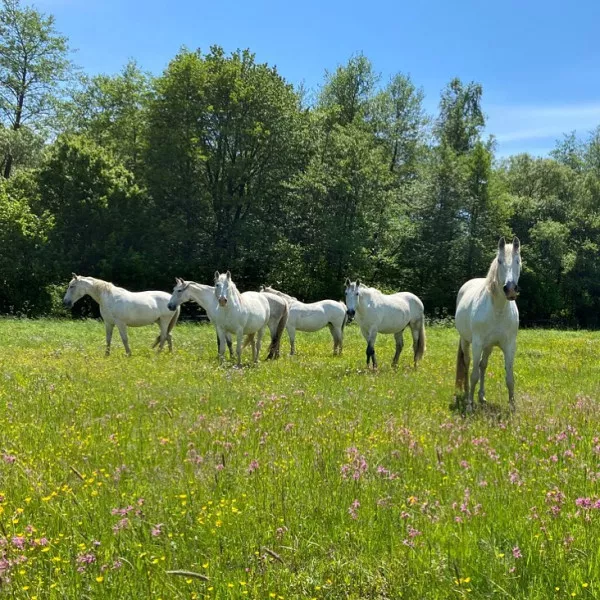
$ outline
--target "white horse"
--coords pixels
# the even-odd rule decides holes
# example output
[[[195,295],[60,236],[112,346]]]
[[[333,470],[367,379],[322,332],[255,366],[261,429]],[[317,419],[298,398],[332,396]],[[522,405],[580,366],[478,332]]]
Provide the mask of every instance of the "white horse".
[[[374,345],[378,333],[394,334],[396,343],[396,350],[391,366],[397,366],[398,360],[403,347],[403,330],[410,325],[413,341],[414,363],[415,368],[424,355],[426,343],[424,324],[424,307],[422,301],[414,294],[407,292],[402,292],[389,295],[384,294],[376,289],[361,285],[360,280],[353,282],[346,278],[345,291],[348,318],[350,322],[356,315],[356,320],[367,343],[367,368],[372,360],[373,369],[377,367]]]
[[[197,283],[192,281],[186,281],[180,278],[176,278],[176,284],[168,303],[169,310],[175,310],[182,304],[190,300],[194,301],[205,310],[210,322],[214,321],[215,315],[218,305],[214,293],[214,287]],[[226,335],[226,342],[229,349],[230,357],[233,357],[231,335]],[[217,331],[217,348],[219,351],[220,343],[220,339]]]
[[[270,317],[270,308],[268,299],[263,295],[257,292],[248,291],[241,294],[232,280],[230,270],[223,274],[215,271],[215,296],[218,302],[218,306],[214,322],[217,328],[221,342],[219,352],[220,359],[222,362],[225,346],[225,336],[226,332],[237,335],[237,366],[241,366],[242,343],[244,335],[249,335],[253,353],[253,359],[256,364],[258,360],[262,339]]]
[[[503,350],[510,408],[514,410],[514,382],[513,369],[519,320],[518,308],[515,301],[519,292],[518,284],[521,262],[519,238],[513,237],[512,247],[506,247],[505,238],[500,238],[497,255],[491,264],[486,278],[471,279],[463,285],[458,293],[455,324],[460,336],[457,360],[456,381],[457,390],[464,391],[467,398],[467,410],[472,411],[475,386],[479,380],[480,384],[478,396],[480,403],[485,403],[485,392],[484,379],[489,357],[494,346],[498,346]],[[470,379],[470,387],[468,380],[471,345],[473,356],[473,368]]]
[[[220,335],[215,321],[219,307],[218,301],[215,294],[215,287],[181,279],[176,277],[176,285],[168,304],[172,309],[192,299],[205,310],[209,319],[217,329],[217,346],[220,354]],[[268,325],[271,335],[271,343],[267,359],[278,358],[281,336],[287,320],[288,310],[286,302],[276,296],[269,294],[265,296],[269,302],[270,314]],[[232,347],[231,332],[224,331],[225,339],[230,355],[233,356]],[[251,342],[250,336],[248,336],[244,345]]]
[[[332,336],[334,345],[333,350],[334,355],[341,355],[343,343],[343,331],[347,320],[346,307],[343,303],[331,300],[325,300],[307,304],[299,301],[293,297],[267,286],[261,286],[261,292],[277,295],[285,299],[289,307],[289,315],[286,327],[290,339],[291,349],[291,355],[295,354],[295,331],[314,332],[328,326]]]
[[[127,356],[132,354],[128,343],[127,326],[143,326],[158,322],[160,333],[152,347],[159,345],[159,352],[167,341],[169,350],[172,350],[172,339],[171,332],[177,322],[180,313],[179,309],[172,310],[167,307],[170,297],[168,293],[160,291],[131,292],[105,281],[89,277],[78,276],[74,273],[63,300],[65,307],[70,308],[81,298],[86,295],[90,296],[99,304],[100,312],[105,324],[106,334],[106,355],[109,356],[113,329],[116,324],[119,331]]]

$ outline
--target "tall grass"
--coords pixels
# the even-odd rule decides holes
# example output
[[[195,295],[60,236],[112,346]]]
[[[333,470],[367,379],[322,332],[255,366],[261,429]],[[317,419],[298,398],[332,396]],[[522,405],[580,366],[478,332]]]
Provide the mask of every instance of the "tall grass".
[[[104,330],[100,322],[0,321],[0,594],[16,598],[492,598],[600,598],[600,518],[599,335],[585,332],[521,331],[515,365],[517,414],[509,414],[500,352],[493,353],[488,370],[487,407],[466,418],[452,407],[457,334],[447,327],[428,329],[428,352],[418,371],[413,371],[408,340],[397,371],[390,368],[394,338],[380,335],[376,346],[380,368],[376,373],[365,370],[365,345],[355,325],[347,328],[343,357],[333,357],[330,334],[297,335],[298,356],[287,357],[288,341],[284,338],[281,360],[243,368],[218,367],[214,331],[208,326],[180,324],[174,331],[175,353],[157,354],[149,348],[156,334],[148,328],[129,331],[133,357],[127,360],[117,337],[111,358],[103,357]]]

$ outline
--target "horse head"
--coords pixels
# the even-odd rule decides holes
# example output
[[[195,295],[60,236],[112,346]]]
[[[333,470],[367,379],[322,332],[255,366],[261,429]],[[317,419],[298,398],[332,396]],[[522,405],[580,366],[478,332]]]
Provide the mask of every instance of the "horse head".
[[[519,239],[515,236],[510,246],[507,246],[504,237],[500,238],[498,246],[497,261],[497,270],[496,281],[498,285],[503,291],[507,300],[511,301],[515,301],[520,291],[518,284],[521,266],[520,245]]]
[[[360,280],[358,279],[352,283],[348,277],[345,282],[345,293],[348,321],[349,323],[354,319],[359,302],[360,292]]]

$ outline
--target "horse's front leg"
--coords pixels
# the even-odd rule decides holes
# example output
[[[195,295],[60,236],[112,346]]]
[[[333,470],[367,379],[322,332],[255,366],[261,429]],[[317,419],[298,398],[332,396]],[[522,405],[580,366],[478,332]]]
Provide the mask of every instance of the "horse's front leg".
[[[377,335],[377,329],[372,329],[366,337],[367,343],[366,355],[367,359],[367,367],[369,367],[369,362],[372,362],[373,369],[377,369],[377,364],[375,352],[375,348],[374,348]]]
[[[237,362],[237,366],[241,368],[241,359],[243,342],[244,336],[243,332],[243,328],[239,328],[236,332],[236,344]]]
[[[114,323],[109,323],[105,321],[106,339],[106,343],[105,356],[109,356],[110,354],[110,350],[113,331],[114,327]]]
[[[472,413],[475,387],[480,379],[480,366],[483,348],[480,342],[473,340],[472,347],[472,356],[473,364],[472,373],[471,373],[469,390],[467,400],[467,411]]]
[[[478,396],[480,405],[482,405],[486,402],[485,397],[485,377],[486,371],[488,364],[488,360],[493,348],[489,347],[490,348],[485,348],[482,352],[482,356],[480,364],[480,379]]]
[[[127,356],[131,356],[131,351],[128,343],[127,326],[123,323],[118,323],[117,325]]]
[[[220,328],[216,327],[217,336],[218,354],[219,362],[221,365],[224,361],[225,347],[226,349],[227,339],[225,331]]]
[[[290,355],[294,355],[295,353],[295,335],[296,331],[295,327],[289,325],[286,327],[290,341]]]
[[[516,341],[504,348],[503,347],[506,376],[506,384],[508,391],[510,410],[515,411],[514,392],[514,374],[513,372],[514,360],[516,352]]]

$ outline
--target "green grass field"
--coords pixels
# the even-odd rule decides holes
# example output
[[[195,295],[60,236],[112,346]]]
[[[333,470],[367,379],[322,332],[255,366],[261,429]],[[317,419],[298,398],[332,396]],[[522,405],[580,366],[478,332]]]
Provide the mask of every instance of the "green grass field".
[[[419,370],[414,373],[408,335],[398,371],[390,369],[394,338],[380,335],[376,346],[381,369],[376,373],[365,371],[365,346],[356,326],[347,327],[343,357],[332,357],[329,333],[297,335],[298,356],[289,357],[286,336],[281,360],[250,367],[248,349],[243,370],[218,366],[213,328],[183,323],[174,330],[175,353],[158,355],[149,348],[157,333],[152,328],[129,330],[133,357],[127,360],[117,334],[111,358],[104,358],[104,328],[100,322],[1,320],[0,331],[0,596],[15,598],[330,598],[600,598],[600,432],[597,401],[600,390],[600,333],[521,330],[515,368],[517,413],[508,413],[501,354],[495,350],[488,369],[487,407],[466,418],[452,408],[457,335],[453,328],[428,328],[428,352]],[[169,574],[173,570],[191,571],[193,575]]]

